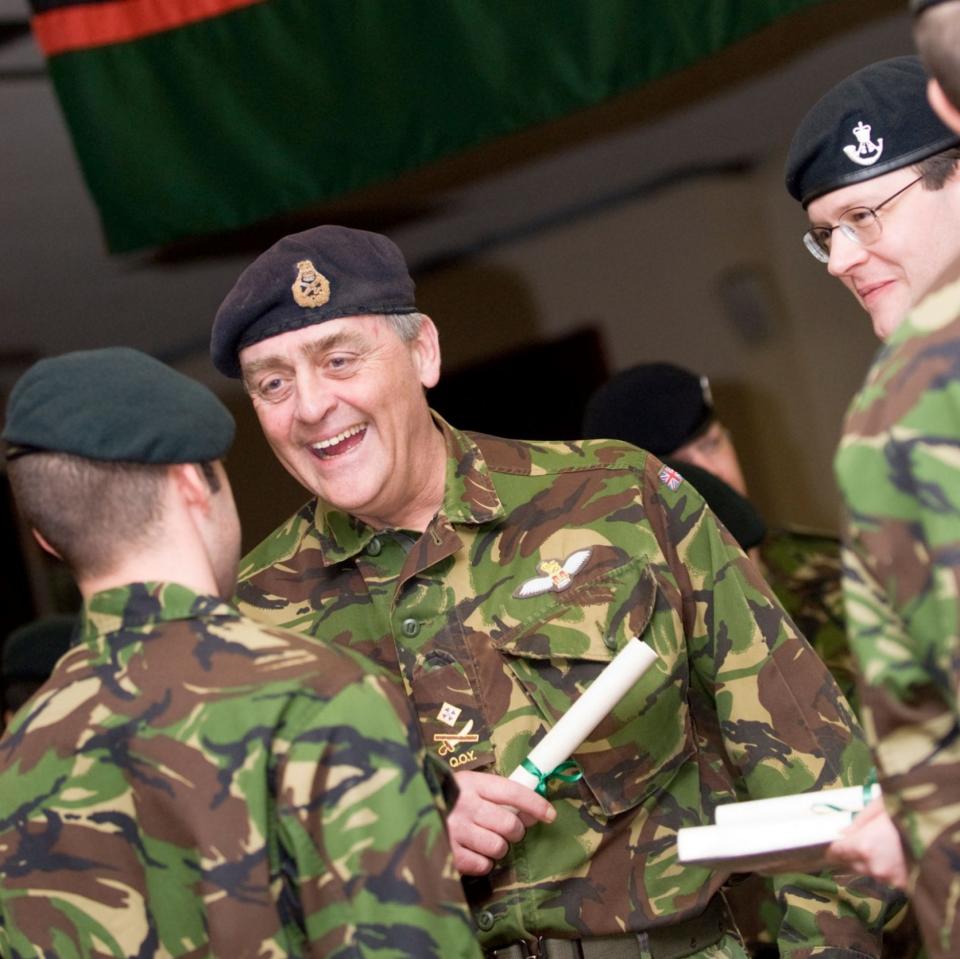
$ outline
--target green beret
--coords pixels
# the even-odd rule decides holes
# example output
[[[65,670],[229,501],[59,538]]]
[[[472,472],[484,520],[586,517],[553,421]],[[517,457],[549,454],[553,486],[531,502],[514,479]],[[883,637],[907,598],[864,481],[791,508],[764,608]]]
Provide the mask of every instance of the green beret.
[[[676,365],[659,362],[638,365],[617,374],[599,388],[588,400],[584,415],[583,434],[585,438],[611,438],[625,441],[649,451],[659,457],[669,455],[702,434],[714,419],[712,400],[706,379]]]
[[[0,669],[4,683],[15,681],[44,681],[49,677],[56,663],[67,651],[75,634],[79,634],[79,621],[77,616],[69,615],[48,616],[28,623],[15,629],[8,635],[3,647],[2,662]]]
[[[265,252],[244,271],[217,311],[211,335],[211,357],[214,365],[224,376],[240,377],[238,354],[244,348],[274,336],[341,317],[410,313],[416,311],[414,285],[401,252],[391,240],[379,234],[330,224],[285,237]]]
[[[785,176],[787,191],[805,207],[821,196],[854,183],[874,178],[920,161],[960,143],[960,135],[949,129],[932,110],[926,96],[927,76],[918,56],[904,56],[878,62],[859,70],[836,85],[811,108],[795,133],[788,155]]]
[[[10,394],[2,437],[8,443],[8,458],[38,451],[67,453],[93,460],[147,464],[166,464],[210,461],[222,458],[232,443],[235,427],[232,415],[208,388],[142,352],[122,347],[67,353],[38,361],[19,378]]]

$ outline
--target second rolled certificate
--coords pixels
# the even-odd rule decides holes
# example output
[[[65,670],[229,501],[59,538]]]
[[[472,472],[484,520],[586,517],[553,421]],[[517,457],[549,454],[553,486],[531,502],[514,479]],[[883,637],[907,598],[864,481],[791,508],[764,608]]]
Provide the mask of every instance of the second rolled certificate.
[[[547,776],[570,758],[573,753],[611,711],[656,660],[656,653],[646,644],[634,636],[621,650],[530,753],[525,764],[515,768],[509,779],[536,790]],[[529,765],[538,771],[539,776],[530,770]]]

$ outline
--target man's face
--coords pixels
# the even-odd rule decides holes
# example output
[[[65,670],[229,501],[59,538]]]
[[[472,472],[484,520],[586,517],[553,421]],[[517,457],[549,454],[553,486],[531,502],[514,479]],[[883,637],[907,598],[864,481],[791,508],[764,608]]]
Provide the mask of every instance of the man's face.
[[[739,493],[746,497],[746,485],[736,452],[728,431],[719,421],[714,421],[701,436],[671,453],[671,458],[692,464],[710,472],[722,480]]]
[[[940,190],[926,190],[920,182],[883,207],[878,214],[883,231],[875,242],[863,247],[847,237],[838,229],[832,233],[828,271],[841,280],[870,315],[876,335],[884,341],[895,330],[907,313],[930,290],[941,273],[960,253],[960,178],[954,173]],[[809,204],[808,213],[811,225],[834,227],[841,215],[854,208],[875,208],[918,176],[912,165],[832,192]]]
[[[411,510],[424,504],[443,494],[443,469],[437,459],[438,433],[429,414],[423,388],[437,383],[440,359],[435,326],[425,317],[416,339],[404,343],[383,316],[339,318],[279,335],[243,349],[239,354],[243,379],[268,442],[284,467],[305,487],[333,507],[351,513],[375,527],[402,527],[410,523]]]

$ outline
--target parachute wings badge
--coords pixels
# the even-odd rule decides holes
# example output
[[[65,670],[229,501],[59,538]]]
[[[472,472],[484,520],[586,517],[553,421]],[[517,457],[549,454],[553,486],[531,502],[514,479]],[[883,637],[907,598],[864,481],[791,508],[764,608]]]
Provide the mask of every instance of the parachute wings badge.
[[[512,595],[516,598],[530,598],[550,591],[560,592],[572,585],[574,576],[586,563],[592,553],[592,549],[586,548],[571,553],[562,563],[551,559],[541,561],[536,568],[541,575],[528,580],[521,584]]]

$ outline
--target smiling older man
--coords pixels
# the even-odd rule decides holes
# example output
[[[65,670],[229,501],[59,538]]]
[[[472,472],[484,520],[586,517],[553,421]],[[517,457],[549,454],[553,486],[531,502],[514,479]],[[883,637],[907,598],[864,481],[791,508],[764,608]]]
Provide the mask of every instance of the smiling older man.
[[[244,561],[238,600],[252,616],[365,652],[402,684],[417,713],[424,743],[455,772],[461,795],[447,824],[482,946],[498,959],[530,956],[641,959],[663,956],[743,957],[722,896],[725,873],[677,865],[676,830],[710,821],[715,803],[741,796],[768,796],[858,781],[870,759],[841,692],[746,558],[683,478],[644,452],[621,442],[524,442],[459,431],[431,412],[424,391],[439,378],[440,356],[436,326],[416,310],[411,279],[399,250],[384,236],[327,225],[282,239],[244,272],[218,312],[212,336],[213,363],[226,375],[242,377],[268,440],[285,467],[315,496]],[[777,879],[783,910],[780,950],[792,958],[877,956],[878,903],[842,880],[793,874]],[[505,778],[633,635],[654,648],[658,660],[577,753],[578,772],[544,770],[539,793]]]

